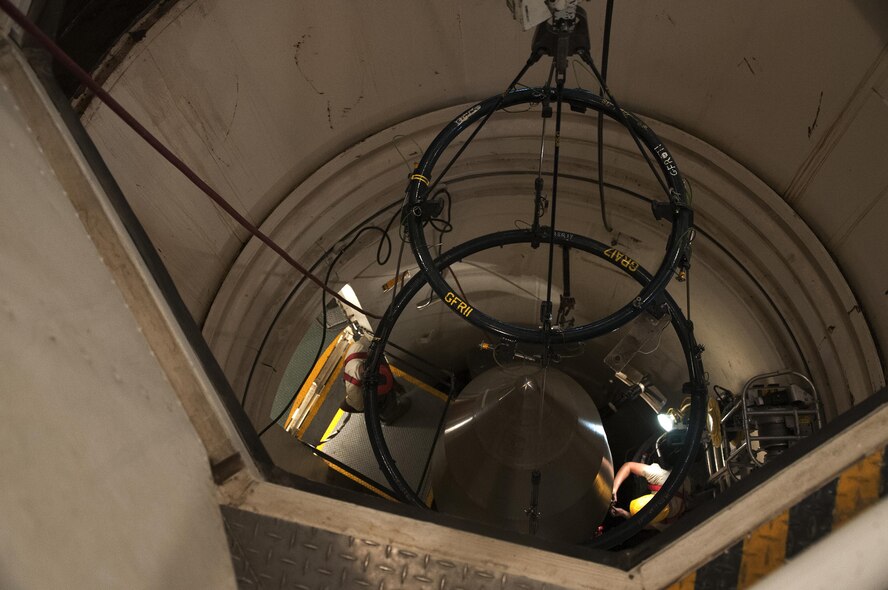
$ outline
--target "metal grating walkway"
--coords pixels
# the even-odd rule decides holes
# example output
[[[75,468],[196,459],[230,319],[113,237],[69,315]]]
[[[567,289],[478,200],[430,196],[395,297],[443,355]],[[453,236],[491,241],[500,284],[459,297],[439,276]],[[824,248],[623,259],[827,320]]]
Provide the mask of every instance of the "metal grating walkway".
[[[446,402],[446,395],[432,388],[392,365],[392,370],[406,391],[405,396],[411,400],[411,409],[393,425],[382,427],[386,441],[405,478],[422,498],[429,494],[429,478],[422,479],[431,452],[437,427]],[[320,440],[319,449],[364,475],[372,481],[382,483],[387,482],[374,455],[370,444],[363,414],[350,415],[338,410]],[[338,404],[341,399],[337,399],[332,390],[324,405]],[[337,387],[342,389],[341,380]]]

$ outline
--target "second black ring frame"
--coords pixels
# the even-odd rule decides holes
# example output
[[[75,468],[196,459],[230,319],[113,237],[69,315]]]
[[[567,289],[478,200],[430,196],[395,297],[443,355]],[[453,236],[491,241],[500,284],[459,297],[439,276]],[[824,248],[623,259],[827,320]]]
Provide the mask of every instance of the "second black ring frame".
[[[701,355],[702,351],[694,337],[692,323],[686,319],[679,306],[669,294],[664,291],[651,297],[652,303],[668,312],[684,353],[688,370],[689,379],[683,391],[691,397],[691,406],[685,439],[678,463],[654,498],[634,516],[599,537],[589,540],[587,545],[598,548],[609,548],[626,540],[638,532],[660,513],[679,489],[693,463],[704,426],[707,389]],[[380,421],[375,378],[389,337],[400,315],[432,275],[424,272],[418,274],[403,287],[380,321],[369,349],[364,369],[364,388],[365,420],[372,448],[379,464],[399,500],[425,508],[425,504],[401,474],[387,446]],[[494,247],[531,242],[538,237],[528,230],[511,230],[478,237],[453,248],[432,262],[436,277],[449,266],[469,256]],[[556,232],[553,240],[556,245],[574,248],[597,256],[617,267],[641,284],[644,292],[657,279],[639,265],[631,267],[625,266],[607,254],[608,246],[593,239],[565,232]],[[549,231],[544,229],[545,239],[549,239]]]
[[[414,171],[407,189],[403,217],[413,252],[422,273],[428,277],[429,283],[441,299],[468,322],[487,331],[523,342],[542,343],[548,341],[544,330],[519,326],[500,321],[477,309],[467,310],[466,304],[453,294],[459,292],[448,284],[436,266],[424,233],[426,203],[435,165],[445,150],[456,137],[473,124],[495,111],[519,105],[557,99],[556,89],[529,88],[510,92],[502,96],[494,96],[471,107],[445,127],[432,142]],[[631,130],[654,156],[669,188],[669,207],[654,211],[655,215],[671,221],[672,226],[666,245],[666,252],[660,267],[634,299],[610,315],[587,324],[553,332],[549,336],[563,343],[583,341],[608,333],[624,325],[639,314],[664,291],[678,265],[682,263],[690,241],[693,215],[684,181],[670,153],[650,128],[627,111],[620,110],[621,118],[612,103],[590,92],[580,89],[563,89],[560,98],[574,110],[594,109],[621,123],[621,119],[631,126]],[[621,252],[612,250],[611,254],[624,263],[638,264]]]

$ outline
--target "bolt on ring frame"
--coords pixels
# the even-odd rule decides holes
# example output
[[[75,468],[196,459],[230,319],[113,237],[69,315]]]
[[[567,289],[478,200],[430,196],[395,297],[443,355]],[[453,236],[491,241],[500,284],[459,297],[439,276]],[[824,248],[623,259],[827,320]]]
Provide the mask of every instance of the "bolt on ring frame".
[[[647,505],[634,516],[598,538],[589,540],[587,545],[600,548],[608,548],[624,541],[642,529],[660,513],[679,489],[694,460],[705,421],[707,392],[701,355],[702,348],[698,346],[693,333],[693,324],[686,319],[678,305],[670,295],[664,292],[654,301],[667,309],[683,350],[687,365],[689,378],[683,390],[692,398],[688,427],[680,458],[664,484]],[[376,335],[369,348],[363,376],[364,389],[365,419],[371,445],[380,467],[400,501],[422,507],[428,508],[401,474],[386,444],[382,430],[376,393],[378,369],[389,337],[399,317],[427,281],[426,275],[420,272],[404,286],[384,315],[376,330]],[[482,236],[466,242],[448,251],[433,263],[437,273],[466,257],[494,247],[531,242],[535,237],[530,230],[512,230]],[[555,244],[577,249],[599,257],[620,269],[643,286],[649,285],[654,278],[640,265],[626,266],[606,253],[611,249],[606,245],[593,239],[564,232],[556,232]]]
[[[445,150],[459,134],[494,111],[518,105],[556,99],[556,90],[532,88],[514,91],[502,96],[491,97],[471,107],[446,126],[432,142],[411,176],[406,192],[402,221],[406,227],[412,249],[421,271],[437,294],[463,319],[482,329],[523,342],[543,343],[547,341],[545,330],[529,328],[503,322],[469,306],[454,294],[458,292],[445,280],[436,266],[423,230],[427,221],[426,206],[434,167]],[[670,153],[650,128],[627,111],[621,111],[624,119],[647,149],[653,154],[669,188],[669,204],[654,204],[654,216],[671,221],[672,226],[666,245],[665,255],[660,267],[632,301],[608,316],[587,324],[552,332],[553,339],[563,343],[586,340],[612,331],[631,321],[664,292],[675,270],[687,254],[693,220],[693,214],[683,179]],[[561,99],[573,108],[581,110],[588,108],[601,112],[619,122],[616,110],[611,102],[582,89],[564,89]],[[638,263],[614,247],[606,255],[625,269],[638,269]]]

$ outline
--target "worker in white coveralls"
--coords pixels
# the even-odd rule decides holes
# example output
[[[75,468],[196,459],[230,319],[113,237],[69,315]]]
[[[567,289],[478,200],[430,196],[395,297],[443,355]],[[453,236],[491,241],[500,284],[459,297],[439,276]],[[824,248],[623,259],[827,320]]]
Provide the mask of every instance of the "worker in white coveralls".
[[[615,476],[614,480],[611,513],[626,518],[633,516],[645,506],[660,489],[667,479],[681,454],[685,431],[674,430],[663,435],[657,442],[656,448],[657,462],[650,464],[631,462],[624,463]],[[671,499],[665,508],[649,523],[649,527],[661,530],[673,522],[686,510],[687,482],[684,482],[683,486]],[[644,478],[647,484],[649,493],[632,500],[629,511],[616,507],[617,493],[622,483],[628,478],[630,474]]]
[[[343,379],[345,383],[345,398],[341,405],[341,409],[347,412],[364,412],[363,386],[362,382],[365,362],[368,356],[368,350],[372,339],[368,334],[363,334],[347,349],[343,373]],[[411,400],[403,396],[405,392],[403,386],[396,381],[389,365],[384,358],[379,364],[377,394],[380,420],[383,424],[390,425],[407,412],[411,405]]]

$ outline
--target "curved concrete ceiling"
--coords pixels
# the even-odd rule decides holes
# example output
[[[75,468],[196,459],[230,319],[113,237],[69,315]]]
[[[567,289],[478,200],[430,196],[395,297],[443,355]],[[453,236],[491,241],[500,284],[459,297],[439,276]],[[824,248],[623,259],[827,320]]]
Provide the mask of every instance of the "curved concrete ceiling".
[[[705,343],[710,376],[735,386],[753,374],[786,365],[809,370],[829,399],[834,414],[884,384],[885,357],[874,343],[888,341],[888,278],[888,245],[881,228],[888,216],[888,171],[883,162],[888,131],[888,6],[879,1],[752,3],[719,6],[701,0],[664,7],[618,5],[614,21],[609,83],[626,108],[643,114],[672,147],[683,172],[694,182],[702,237],[695,247],[695,322]],[[501,3],[265,3],[261,4],[182,0],[154,21],[141,43],[121,43],[107,58],[116,65],[105,87],[236,206],[307,264],[370,211],[367,206],[398,201],[407,171],[437,130],[466,104],[502,91],[527,56],[531,33],[522,32]],[[82,119],[146,229],[236,388],[242,387],[255,350],[295,278],[134,137],[102,105],[92,103]],[[457,236],[479,235],[496,221],[503,230],[527,212],[528,179],[519,176],[535,158],[539,122],[529,112],[495,125],[453,173],[466,178],[453,184]],[[576,230],[616,242],[653,269],[664,233],[634,201],[610,190],[616,235],[602,233],[590,178],[595,178],[594,127],[577,121],[572,139],[577,150],[566,162],[576,179],[564,184],[566,197],[579,213]],[[624,136],[606,133],[605,178],[619,187],[655,197],[655,189]],[[362,302],[376,310],[384,304],[378,286],[393,270],[372,269],[368,253],[345,259],[336,279],[356,283]],[[284,367],[310,313],[298,304],[282,320],[289,332],[273,333],[268,358]],[[457,324],[431,315],[411,328],[415,347],[438,328],[456,338]],[[593,46],[599,43],[604,1],[586,2]],[[594,88],[591,75],[580,67],[570,70],[568,83]],[[493,257],[482,262],[508,276],[524,272]],[[537,65],[526,78],[540,84],[545,69]],[[666,341],[656,364],[662,365],[672,346]],[[680,373],[662,368],[673,387]],[[590,273],[585,287],[593,293],[597,275]],[[581,312],[596,318],[600,309],[591,305]]]
[[[806,225],[759,179],[712,147],[663,123],[655,125],[694,186],[695,223],[701,232],[694,245],[693,314],[699,340],[707,345],[706,363],[712,382],[738,391],[751,375],[790,366],[805,371],[831,392],[829,410],[831,416],[855,402],[855,393],[881,382],[881,368],[866,325],[844,311],[854,300],[842,276]],[[340,239],[385,205],[397,205],[407,171],[399,146],[426,145],[433,134],[461,112],[461,108],[440,111],[397,125],[347,150],[305,181],[268,219],[262,229],[292,250],[304,252],[308,261],[331,262],[324,250],[339,251],[347,240]],[[266,248],[253,242],[243,250],[217,296],[205,326],[205,335],[239,391],[273,389],[308,324],[317,316],[319,291],[312,287],[291,295],[299,276]],[[606,174],[614,189],[609,190],[609,213],[615,231],[609,235],[601,226],[595,182],[598,173],[589,115],[568,115],[561,138],[564,177],[559,193],[562,229],[616,244],[652,270],[660,264],[668,225],[654,220],[647,203],[636,198],[640,193],[657,195],[657,186],[627,135],[612,125],[605,134]],[[453,234],[443,237],[444,250],[478,234],[509,229],[529,218],[540,128],[537,109],[492,120],[447,176],[447,187],[453,198]],[[476,308],[496,310],[497,318],[534,323],[545,282],[544,254],[515,247],[466,259],[457,269],[460,283]],[[465,364],[465,351],[488,337],[460,321],[444,306],[409,311],[399,323],[396,342],[454,368]],[[572,276],[578,323],[599,318],[631,300],[638,291],[633,282],[583,254],[574,254]],[[370,234],[338,261],[332,285],[352,284],[366,308],[381,314],[391,299],[380,287],[395,274],[395,256],[382,268],[375,263],[377,234]],[[633,361],[677,402],[685,376],[676,340],[668,335],[655,355]],[[574,363],[583,374],[575,376],[594,394],[602,395],[609,375],[601,360],[622,335],[622,331],[586,343],[585,355]],[[678,301],[685,303],[684,284],[673,283],[671,290]],[[417,272],[408,248],[402,268]],[[373,222],[383,226],[392,213],[384,211]]]

